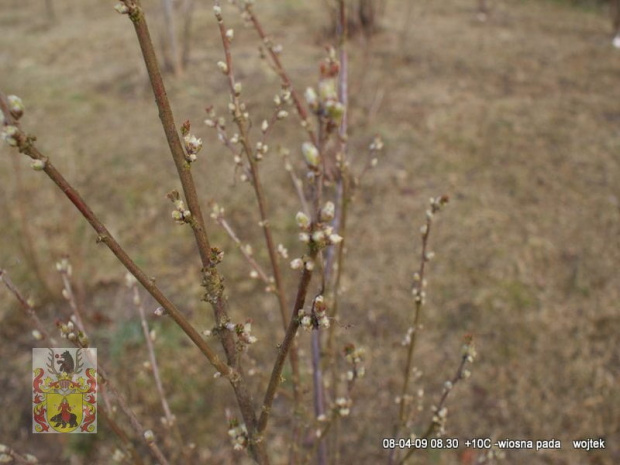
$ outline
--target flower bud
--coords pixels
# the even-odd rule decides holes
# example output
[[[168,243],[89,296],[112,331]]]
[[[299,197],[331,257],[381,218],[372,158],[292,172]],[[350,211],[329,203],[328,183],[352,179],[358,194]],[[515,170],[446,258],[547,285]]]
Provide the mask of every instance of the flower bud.
[[[306,214],[300,211],[296,215],[296,222],[298,226],[302,229],[307,229],[310,225],[310,220]]]
[[[325,105],[328,115],[334,122],[339,123],[342,119],[345,112],[345,108],[343,104],[334,100],[330,100]]]
[[[120,14],[128,14],[129,12],[129,8],[123,3],[120,2],[114,6],[114,9]]]
[[[222,61],[218,61],[217,65],[219,69],[223,74],[227,74],[228,72],[228,67],[226,63]]]
[[[321,210],[320,215],[320,220],[323,222],[327,222],[332,221],[335,215],[335,206],[333,202],[330,201],[329,200]]]
[[[17,146],[17,139],[15,136],[18,134],[19,130],[16,126],[10,125],[4,127],[0,135],[1,138],[10,146]]]
[[[148,430],[144,432],[144,437],[147,442],[150,443],[154,442],[155,438],[154,434],[152,430]]]
[[[322,79],[319,84],[319,94],[320,98],[324,101],[331,100],[337,100],[337,96],[336,79]]]
[[[41,171],[45,168],[46,164],[47,163],[43,160],[39,159],[31,161],[31,165],[32,169],[36,171]]]
[[[304,96],[308,105],[313,111],[317,110],[319,105],[318,101],[318,97],[315,90],[311,87],[309,87],[305,90]]]
[[[343,241],[343,237],[337,234],[333,234],[329,235],[329,242],[334,245],[341,243]]]
[[[18,97],[14,95],[8,95],[7,98],[11,115],[17,120],[20,119],[24,112],[24,106],[22,100]]]
[[[319,154],[318,150],[314,144],[310,142],[304,142],[302,145],[302,152],[305,160],[309,167],[316,168],[319,166]]]

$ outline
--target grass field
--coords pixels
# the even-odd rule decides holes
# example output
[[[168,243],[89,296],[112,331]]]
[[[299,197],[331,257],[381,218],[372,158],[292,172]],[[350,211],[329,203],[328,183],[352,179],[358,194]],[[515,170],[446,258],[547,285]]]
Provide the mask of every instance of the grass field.
[[[350,155],[360,163],[375,134],[381,134],[386,146],[377,167],[365,176],[350,213],[340,309],[341,341],[365,347],[367,374],[355,388],[351,416],[342,423],[342,463],[387,463],[380,439],[389,437],[397,412],[396,398],[406,351],[399,345],[412,318],[411,276],[417,267],[420,246],[419,232],[430,197],[448,193],[452,201],[434,225],[430,243],[437,256],[430,264],[428,298],[415,366],[423,373],[415,388],[424,387],[423,408],[411,431],[421,433],[445,382],[457,368],[464,333],[474,333],[479,354],[469,380],[457,386],[450,401],[446,436],[457,438],[561,439],[561,450],[508,450],[505,464],[620,464],[620,114],[620,52],[611,47],[610,21],[604,8],[534,0],[494,2],[488,22],[476,21],[474,0],[408,1],[387,0],[379,32],[370,39],[355,38],[350,41]],[[0,8],[0,91],[20,96],[27,107],[22,126],[38,138],[37,145],[76,187],[136,260],[203,330],[212,326],[211,310],[200,302],[199,267],[190,231],[169,221],[171,205],[164,195],[178,185],[130,22],[113,12],[113,2],[54,1],[56,20],[47,19],[43,2],[6,0]],[[4,145],[0,149],[0,268],[8,271],[14,283],[35,299],[40,316],[49,326],[70,312],[53,264],[67,252],[73,263],[76,293],[89,314],[93,344],[147,427],[159,429],[159,403],[141,363],[147,358],[129,292],[123,286],[124,270],[48,178],[30,169],[27,160]],[[245,241],[253,242],[257,259],[267,264],[251,187],[235,180],[232,158],[202,121],[208,104],[226,114],[227,85],[215,63],[223,57],[210,3],[196,2],[190,62],[182,77],[164,76],[177,123],[189,119],[206,146],[193,170],[206,211],[211,199],[226,207],[228,218]],[[117,445],[102,421],[96,438],[79,435],[31,435],[30,410],[32,327],[5,289],[0,290],[0,442],[52,464],[108,463]],[[171,321],[152,320],[159,333],[157,349],[171,406],[187,441],[196,443],[196,463],[246,463],[229,446],[223,411],[236,408],[227,383],[213,379],[213,370]],[[283,336],[273,296],[265,295],[231,240],[210,220],[212,242],[227,252],[222,268],[233,319],[253,318],[258,341],[250,354],[257,371],[250,384],[263,393],[276,343]],[[261,0],[255,7],[265,26],[284,47],[282,59],[299,91],[316,82],[318,61],[323,57],[328,19],[321,2]],[[280,82],[258,57],[255,32],[245,28],[233,7],[223,10],[235,33],[232,52],[256,128],[269,113]],[[296,257],[302,253],[293,216],[300,207],[275,149],[261,164],[275,237]],[[268,440],[274,463],[285,463],[290,405],[284,396],[277,402]],[[300,168],[303,134],[293,116],[278,128],[270,145],[288,147]],[[474,463],[463,446],[456,451],[421,452],[411,463],[449,464]],[[160,2],[144,1],[157,45],[162,39]],[[572,439],[605,438],[606,450],[574,451]],[[299,337],[304,377],[311,377],[308,333]],[[297,274],[285,267],[292,300]]]

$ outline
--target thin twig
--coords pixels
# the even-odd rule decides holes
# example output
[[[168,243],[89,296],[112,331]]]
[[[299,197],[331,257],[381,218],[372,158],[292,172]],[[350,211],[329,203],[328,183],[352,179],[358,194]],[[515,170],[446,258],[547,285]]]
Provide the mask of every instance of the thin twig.
[[[49,340],[52,346],[57,346],[58,342],[54,337],[50,336],[35,311],[34,308],[29,299],[25,298],[23,295],[10,279],[6,270],[0,268],[0,281],[4,282],[6,287],[16,298],[22,308],[27,314],[35,326],[38,333],[34,337],[41,340]]]
[[[76,324],[81,331],[85,332],[85,328],[80,307],[79,306],[75,297],[70,279],[71,273],[71,266],[68,260],[68,257],[63,257],[60,262],[57,263],[56,267],[60,274],[63,284],[63,289],[62,296],[68,301],[73,313]]]
[[[261,266],[255,259],[249,249],[244,245],[228,222],[223,216],[224,215],[220,213],[216,215],[212,215],[217,223],[222,227],[237,246],[247,261],[260,278],[266,285],[270,285],[271,281]]]
[[[421,227],[422,247],[419,268],[414,275],[413,291],[415,306],[413,322],[406,335],[407,353],[405,367],[403,373],[403,382],[399,398],[400,402],[397,422],[395,423],[391,437],[395,438],[398,436],[400,429],[404,426],[407,414],[409,385],[410,383],[413,360],[413,356],[421,325],[422,310],[425,302],[425,293],[426,281],[425,277],[426,263],[431,259],[434,254],[428,250],[428,244],[434,215],[448,202],[448,196],[443,196],[430,199],[430,206],[426,213],[426,223]],[[388,463],[392,464],[395,457],[395,449],[391,450]]]
[[[251,4],[248,1],[245,5],[245,9],[250,19],[262,42],[266,47],[277,73],[281,80],[283,87],[289,90],[302,125],[306,130],[313,144],[318,147],[318,140],[316,135],[309,122],[307,112],[298,94],[292,85],[290,77],[280,61],[279,55],[275,49],[273,43],[266,33],[254,12]]]
[[[471,335],[466,335],[461,357],[461,360],[453,378],[445,383],[443,391],[437,406],[433,409],[434,413],[430,423],[425,432],[420,439],[428,439],[436,430],[442,431],[445,424],[447,412],[445,405],[450,393],[458,383],[469,376],[469,371],[465,369],[466,365],[473,362],[476,355],[476,351],[473,343],[473,339]],[[418,450],[415,445],[410,448],[402,459],[397,464],[402,465]]]

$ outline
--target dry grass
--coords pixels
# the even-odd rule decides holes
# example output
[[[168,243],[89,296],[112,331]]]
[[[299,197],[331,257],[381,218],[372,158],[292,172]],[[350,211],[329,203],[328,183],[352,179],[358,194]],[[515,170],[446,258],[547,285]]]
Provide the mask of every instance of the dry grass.
[[[408,292],[420,245],[417,234],[429,196],[447,192],[453,201],[438,223],[431,241],[438,257],[430,266],[429,300],[418,358],[428,408],[457,364],[462,334],[475,333],[480,353],[471,381],[459,386],[449,406],[448,437],[563,439],[563,450],[508,452],[507,463],[604,464],[620,463],[620,344],[620,273],[620,110],[620,62],[607,34],[609,24],[603,12],[542,1],[509,1],[496,5],[487,24],[474,22],[474,1],[408,2],[388,1],[383,30],[368,44],[352,43],[352,154],[366,146],[375,132],[383,135],[388,150],[376,171],[367,177],[352,209],[342,305],[343,343],[353,341],[368,348],[367,377],[359,385],[351,418],[345,422],[343,458],[352,463],[383,463],[380,439],[390,435],[404,352],[395,348],[410,320],[413,306]],[[164,195],[177,186],[130,25],[105,3],[57,1],[58,23],[46,24],[43,5],[33,1],[7,2],[0,16],[0,89],[21,96],[27,105],[24,127],[38,136],[40,148],[51,157],[144,268],[205,328],[211,325],[210,313],[199,303],[198,266],[188,230],[168,222],[170,206]],[[0,150],[0,264],[26,292],[39,297],[41,315],[49,323],[69,311],[59,297],[61,279],[50,270],[61,254],[70,251],[80,295],[91,314],[105,317],[92,341],[134,401],[139,401],[146,425],[157,428],[157,401],[140,366],[145,359],[137,315],[131,316],[129,294],[120,286],[123,271],[47,179],[27,168],[27,163],[3,146]],[[200,123],[210,102],[224,108],[226,83],[214,64],[221,55],[210,7],[197,7],[192,62],[184,78],[166,80],[177,121],[192,119],[197,133],[209,142],[196,172],[202,199],[221,202],[244,238],[259,241],[254,201],[247,184],[232,186],[233,170],[229,155]],[[96,438],[33,436],[29,434],[30,330],[8,294],[0,291],[1,442],[64,463],[108,463],[105,457],[115,446],[104,426]],[[183,429],[210,463],[227,463],[226,428],[221,424],[225,406],[233,406],[227,384],[212,380],[212,370],[169,322],[163,322],[159,350],[172,406]],[[300,89],[312,84],[322,43],[321,24],[328,24],[317,5],[262,1],[256,8],[285,49],[283,58]],[[256,360],[273,352],[273,337],[280,337],[273,298],[262,295],[233,246],[213,224],[214,241],[228,252],[223,266],[234,319],[254,317],[257,334]],[[278,88],[277,81],[256,57],[253,33],[238,27],[233,51],[257,122]],[[263,163],[276,238],[298,254],[293,216],[297,208],[279,159],[273,154]],[[277,454],[286,451],[280,428],[288,417],[284,402],[277,406],[269,447]],[[27,218],[44,286],[26,255],[20,212]],[[572,450],[571,439],[606,437],[608,449],[586,453]],[[457,453],[421,453],[418,463],[459,464]],[[292,119],[278,141],[296,151],[302,137]],[[266,371],[253,382],[264,387]],[[300,344],[307,347],[308,335],[302,334]]]

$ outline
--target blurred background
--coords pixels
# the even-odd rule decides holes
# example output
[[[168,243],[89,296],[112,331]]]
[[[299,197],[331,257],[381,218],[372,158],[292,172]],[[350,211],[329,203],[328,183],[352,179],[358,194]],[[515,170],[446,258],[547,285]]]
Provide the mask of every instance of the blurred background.
[[[350,158],[359,171],[376,133],[386,142],[377,167],[365,175],[351,207],[340,309],[339,345],[353,343],[366,349],[366,376],[355,385],[351,415],[342,424],[342,460],[351,463],[386,463],[380,439],[391,436],[406,353],[401,343],[414,311],[410,290],[421,247],[419,231],[430,197],[448,193],[452,201],[434,225],[430,246],[437,255],[428,268],[428,297],[414,366],[422,373],[412,389],[424,388],[422,407],[410,432],[423,433],[445,382],[457,369],[464,334],[473,333],[479,354],[468,381],[457,385],[448,403],[448,438],[561,439],[561,451],[506,451],[506,464],[620,464],[620,308],[620,51],[614,48],[610,3],[584,0],[443,0],[353,2],[350,45]],[[0,90],[20,96],[26,105],[23,128],[38,137],[37,145],[76,188],[122,244],[201,331],[214,326],[210,307],[200,301],[199,263],[190,229],[173,224],[166,193],[178,187],[132,25],[113,10],[113,2],[54,0],[5,0],[0,7]],[[130,292],[123,284],[124,269],[104,246],[95,244],[95,233],[45,175],[30,169],[28,160],[3,144],[0,150],[0,263],[24,294],[35,299],[37,313],[53,333],[55,321],[71,314],[54,264],[67,253],[71,259],[76,296],[86,315],[92,345],[147,427],[167,444],[160,405],[150,375],[143,366],[148,357]],[[206,214],[210,200],[219,203],[242,240],[253,244],[257,260],[268,265],[251,186],[236,177],[232,156],[203,123],[208,105],[226,116],[227,84],[215,63],[224,57],[210,2],[173,2],[174,42],[161,1],[143,1],[154,41],[167,72],[164,76],[177,123],[189,119],[205,146],[193,168]],[[31,348],[47,346],[32,337],[32,325],[4,286],[0,290],[0,442],[49,464],[109,464],[118,443],[100,417],[98,435],[32,435],[31,430]],[[148,317],[158,334],[156,346],[168,399],[196,463],[246,463],[243,453],[233,453],[227,436],[226,409],[237,410],[227,382],[213,379],[213,369],[170,320]],[[275,42],[283,46],[281,58],[298,91],[315,85],[325,44],[335,44],[333,3],[325,1],[260,0],[254,9]],[[221,266],[234,322],[252,318],[257,340],[246,362],[255,369],[250,385],[261,399],[282,329],[274,296],[265,293],[233,242],[209,219],[211,241],[227,253]],[[304,133],[292,115],[276,127],[268,143],[272,149],[261,165],[275,238],[289,249],[290,259],[302,255],[294,218],[300,207],[276,147],[285,147],[301,174]],[[225,21],[236,30],[232,47],[236,69],[255,128],[271,113],[280,80],[259,56],[257,35],[231,6],[224,5]],[[283,395],[277,400],[268,439],[274,463],[285,463],[291,402]],[[453,464],[474,463],[481,456],[462,447],[455,451],[422,451],[411,463]],[[572,439],[606,438],[606,450],[575,451]],[[304,380],[310,380],[309,333],[299,336]],[[284,263],[285,279],[293,296],[297,274]],[[157,305],[143,296],[150,316]],[[312,411],[312,394],[306,392],[307,410]]]

